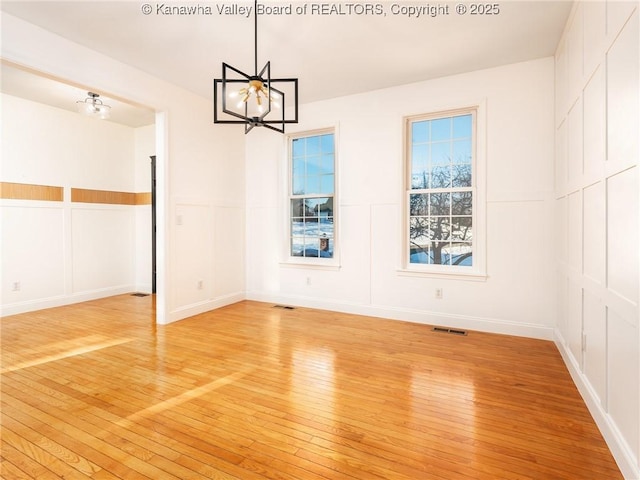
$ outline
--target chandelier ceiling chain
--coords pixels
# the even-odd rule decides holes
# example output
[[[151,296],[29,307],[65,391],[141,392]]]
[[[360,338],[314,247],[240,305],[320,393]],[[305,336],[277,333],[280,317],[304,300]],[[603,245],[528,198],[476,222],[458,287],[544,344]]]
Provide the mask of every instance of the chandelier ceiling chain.
[[[271,79],[270,62],[266,63],[262,70],[258,72],[258,17],[257,12],[258,1],[254,0],[254,75],[249,75],[223,62],[222,67],[222,79],[214,79],[214,123],[229,124],[244,124],[246,134],[255,127],[264,127],[284,133],[286,123],[298,123],[298,80],[293,78]],[[293,113],[293,118],[286,118],[286,108]],[[233,88],[241,85],[240,89]]]

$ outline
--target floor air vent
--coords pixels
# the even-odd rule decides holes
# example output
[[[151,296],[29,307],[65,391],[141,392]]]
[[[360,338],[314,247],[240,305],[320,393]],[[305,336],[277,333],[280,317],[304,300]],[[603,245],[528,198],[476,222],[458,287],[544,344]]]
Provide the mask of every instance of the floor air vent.
[[[276,308],[290,310],[294,310],[295,308],[295,307],[283,305],[274,305],[273,308]]]
[[[131,295],[131,296],[140,297],[145,297],[150,295],[146,293],[134,293],[132,294]]]
[[[434,332],[445,333],[456,335],[464,336],[468,333],[464,330],[453,329],[440,327],[434,327],[433,330]]]

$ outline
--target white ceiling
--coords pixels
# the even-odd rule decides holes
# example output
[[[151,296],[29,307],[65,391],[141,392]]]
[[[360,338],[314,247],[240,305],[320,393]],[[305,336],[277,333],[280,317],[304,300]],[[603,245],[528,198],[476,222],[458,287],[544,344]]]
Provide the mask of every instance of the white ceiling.
[[[270,59],[272,78],[299,78],[301,103],[310,102],[553,55],[571,8],[571,2],[506,0],[498,3],[500,11],[497,15],[458,15],[454,3],[384,1],[378,4],[385,14],[373,16],[348,13],[348,6],[356,3],[327,3],[323,0],[293,1],[264,2],[271,7],[292,5],[292,14],[258,15],[258,68]],[[245,0],[207,2],[174,1],[160,2],[150,1],[152,14],[142,14],[143,1],[3,1],[0,5],[1,10],[205,97],[212,98],[212,78],[220,78],[222,61],[253,74],[253,16],[223,15],[217,11],[223,6],[253,7],[253,2]],[[393,6],[449,6],[449,15],[410,17],[394,13]],[[161,13],[162,6],[200,6],[200,15],[167,15]],[[343,15],[310,13],[323,5],[339,5]],[[306,14],[295,14],[296,7],[308,9]],[[209,6],[211,15],[204,11]]]

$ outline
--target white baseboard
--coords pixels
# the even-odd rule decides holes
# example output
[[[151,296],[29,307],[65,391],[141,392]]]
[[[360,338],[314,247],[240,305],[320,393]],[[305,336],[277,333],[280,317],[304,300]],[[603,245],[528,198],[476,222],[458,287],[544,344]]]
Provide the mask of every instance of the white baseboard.
[[[181,307],[170,312],[166,321],[164,321],[160,318],[158,319],[160,324],[168,324],[196,315],[244,300],[245,296],[245,292],[237,292],[232,294],[231,294],[184,306]]]
[[[582,372],[575,358],[566,345],[560,332],[556,329],[554,333],[554,340],[574,382],[594,419],[625,479],[630,480],[640,480],[640,469],[629,446],[612,419],[602,406],[586,376]]]
[[[0,306],[0,316],[7,316],[30,312],[49,308],[53,308],[88,301],[127,293],[135,291],[134,285],[128,285],[124,286],[112,287],[81,292],[65,295],[43,298],[8,304]]]
[[[430,325],[446,326],[446,327],[526,337],[547,340],[553,340],[553,328],[541,325],[512,322],[500,319],[477,317],[386,306],[358,304],[332,300],[320,300],[316,298],[265,294],[258,292],[247,292],[246,298],[250,300],[312,308],[397,320]]]

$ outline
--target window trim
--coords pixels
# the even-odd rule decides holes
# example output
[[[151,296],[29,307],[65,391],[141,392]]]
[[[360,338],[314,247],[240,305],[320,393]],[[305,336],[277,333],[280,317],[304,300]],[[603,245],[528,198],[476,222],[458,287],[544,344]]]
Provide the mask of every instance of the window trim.
[[[453,279],[461,279],[482,281],[487,278],[486,267],[486,109],[486,100],[443,109],[432,112],[407,116],[403,117],[403,147],[401,207],[402,215],[401,250],[400,266],[397,270],[398,275],[418,277],[431,277]],[[472,245],[473,257],[473,265],[469,267],[452,265],[437,265],[410,263],[409,244],[409,231],[410,225],[409,204],[408,200],[411,193],[411,126],[413,122],[462,115],[473,114],[472,169],[472,190],[474,201],[472,212],[472,220],[474,228]]]
[[[285,163],[286,167],[284,201],[284,232],[283,253],[281,265],[289,267],[305,267],[325,269],[336,269],[340,267],[340,251],[339,232],[340,228],[339,195],[339,172],[338,163],[339,139],[337,126],[292,132],[285,135],[286,149],[285,147],[286,156]],[[333,133],[334,139],[334,187],[333,200],[334,208],[333,257],[329,258],[317,257],[300,257],[291,255],[291,201],[294,197],[291,190],[293,182],[292,174],[293,166],[292,146],[295,139],[319,136]]]

